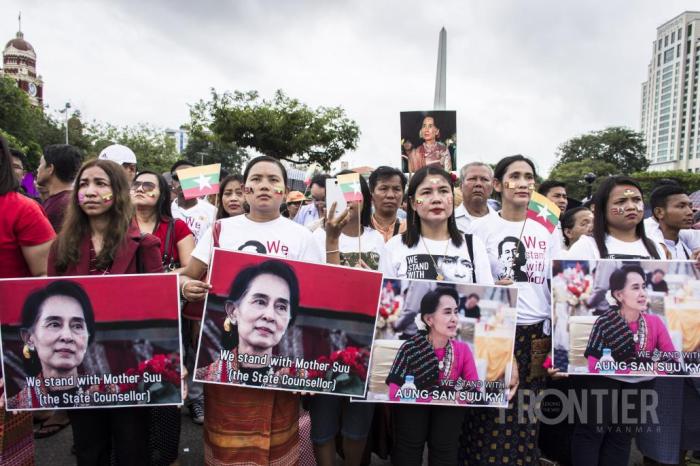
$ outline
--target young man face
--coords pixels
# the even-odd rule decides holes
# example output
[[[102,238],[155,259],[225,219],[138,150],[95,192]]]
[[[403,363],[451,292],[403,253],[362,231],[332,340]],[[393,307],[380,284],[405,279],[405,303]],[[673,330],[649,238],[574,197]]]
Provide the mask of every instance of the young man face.
[[[25,174],[24,169],[23,163],[21,159],[17,157],[12,156],[11,159],[12,164],[12,168],[16,178],[20,183],[23,179]]]
[[[669,227],[678,230],[692,227],[693,223],[693,216],[692,203],[688,195],[684,194],[676,194],[667,197],[665,208],[657,207],[654,212],[660,224],[664,224]]]
[[[568,202],[568,198],[565,187],[552,187],[548,192],[546,196],[548,199],[558,206],[562,213],[566,210]]]

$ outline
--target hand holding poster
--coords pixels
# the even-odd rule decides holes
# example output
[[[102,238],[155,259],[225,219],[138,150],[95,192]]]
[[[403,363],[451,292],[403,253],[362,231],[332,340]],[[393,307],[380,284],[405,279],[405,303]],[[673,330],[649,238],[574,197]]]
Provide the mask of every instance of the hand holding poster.
[[[561,260],[553,261],[554,351],[554,365],[571,374],[586,374],[628,376],[700,376],[700,275],[693,263],[678,261],[626,261],[603,260],[593,261]]]
[[[364,396],[369,358],[381,282],[381,274],[364,270],[286,260],[223,250],[215,247],[212,262],[210,280],[212,287],[207,298],[196,363],[195,380],[230,385],[242,385],[267,389],[316,392],[348,396]]]
[[[5,377],[5,392],[8,410],[25,410],[54,408],[111,407],[143,405],[181,405],[181,365],[177,276],[172,274],[138,275],[0,280],[0,300],[2,304],[2,360]]]
[[[465,406],[484,406],[507,407],[508,383],[510,376],[515,335],[517,289],[498,286],[458,285],[422,280],[384,279],[382,296],[372,352],[369,387],[365,401],[396,403],[424,403]]]

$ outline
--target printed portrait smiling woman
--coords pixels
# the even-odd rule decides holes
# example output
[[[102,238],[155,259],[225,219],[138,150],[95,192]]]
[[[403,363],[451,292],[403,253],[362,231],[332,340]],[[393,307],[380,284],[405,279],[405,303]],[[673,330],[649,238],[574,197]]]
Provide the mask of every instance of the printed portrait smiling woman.
[[[610,292],[617,304],[597,319],[590,334],[587,347],[584,354],[588,361],[588,368],[591,373],[599,373],[602,366],[599,362],[607,351],[616,363],[625,363],[626,367],[618,370],[611,366],[609,372],[622,373],[630,373],[629,362],[640,362],[639,353],[644,352],[651,354],[656,350],[666,353],[671,353],[675,350],[668,331],[663,322],[658,316],[647,312],[648,302],[644,270],[638,266],[624,266],[610,274]]]
[[[8,401],[9,408],[16,409],[41,407],[40,396],[47,394],[47,385],[57,385],[52,391],[77,391],[79,367],[82,363],[88,347],[94,341],[94,313],[88,296],[81,286],[73,282],[60,280],[52,283],[45,287],[30,294],[25,302],[22,310],[21,337],[24,342],[23,357],[27,377],[37,377],[42,382],[33,387],[27,386]],[[59,402],[51,406],[68,406],[63,397],[59,397]],[[51,384],[44,383],[45,379],[53,379]]]
[[[298,280],[291,267],[282,262],[271,260],[244,269],[234,278],[225,307],[226,317],[221,341],[222,351],[231,351],[230,358],[221,358],[207,367],[197,370],[199,379],[228,383],[233,382],[249,385],[276,385],[267,377],[275,374],[271,364],[271,357],[276,347],[293,321],[299,305],[299,287]]]

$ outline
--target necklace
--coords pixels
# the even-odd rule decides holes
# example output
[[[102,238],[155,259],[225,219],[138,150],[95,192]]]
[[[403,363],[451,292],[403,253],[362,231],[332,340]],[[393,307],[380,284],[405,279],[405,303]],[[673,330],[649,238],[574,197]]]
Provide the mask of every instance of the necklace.
[[[442,360],[438,361],[438,368],[442,375],[445,380],[449,375],[451,370],[453,359],[453,351],[452,344],[449,338],[444,348],[445,352],[444,356]],[[432,347],[432,339],[430,336],[426,336],[428,340]]]
[[[425,242],[423,235],[420,236],[420,237],[424,247],[433,265],[436,272],[436,280],[440,281],[444,280],[444,276],[441,272],[443,270],[439,270],[437,265],[433,256],[430,252]],[[443,256],[444,258],[446,255],[449,247],[450,239],[447,239],[445,250]]]
[[[386,226],[381,224],[377,219],[374,213],[372,215],[372,220],[378,230],[383,231],[388,231],[394,226],[395,222],[395,221],[392,222],[387,225]]]

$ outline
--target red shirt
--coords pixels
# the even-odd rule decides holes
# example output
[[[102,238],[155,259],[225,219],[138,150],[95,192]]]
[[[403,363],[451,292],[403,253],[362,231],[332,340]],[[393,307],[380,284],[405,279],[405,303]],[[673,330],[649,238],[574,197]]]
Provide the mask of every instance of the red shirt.
[[[34,246],[42,244],[54,239],[55,233],[41,207],[34,201],[16,192],[11,192],[0,196],[0,278],[11,278],[32,276],[29,268],[22,254],[21,247],[26,246]]]
[[[188,236],[193,234],[185,222],[179,219],[175,219],[174,227],[171,233],[170,244],[166,245],[166,240],[167,232],[170,221],[165,221],[159,222],[157,229],[152,234],[161,240],[160,251],[162,257],[167,252],[175,261],[179,261],[179,256],[177,247],[177,243]],[[168,249],[166,252],[166,246]]]
[[[71,198],[72,190],[65,190],[67,191],[62,191],[49,197],[43,204],[44,209],[49,220],[55,231],[58,232],[63,222],[64,216]]]

